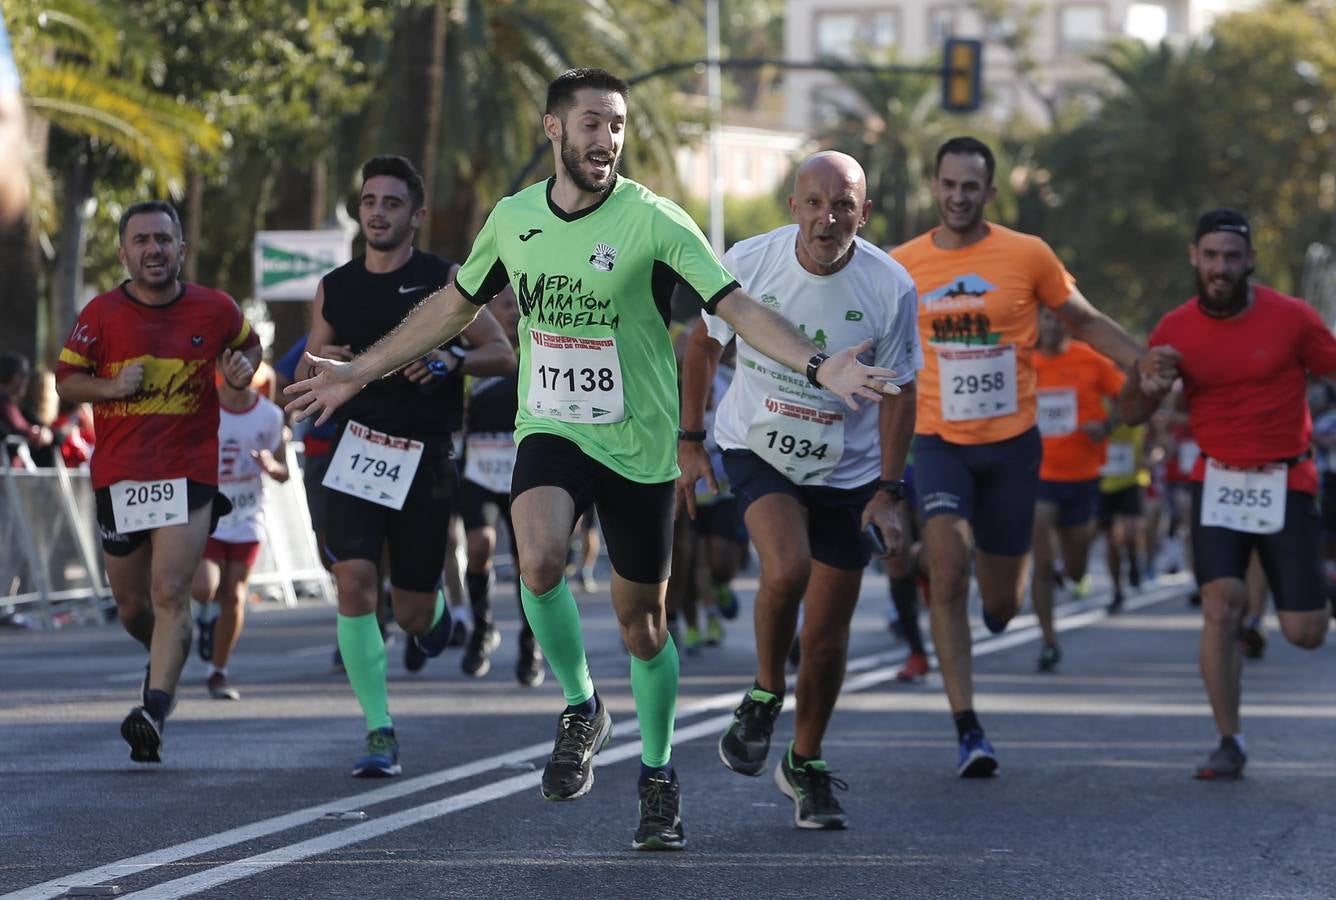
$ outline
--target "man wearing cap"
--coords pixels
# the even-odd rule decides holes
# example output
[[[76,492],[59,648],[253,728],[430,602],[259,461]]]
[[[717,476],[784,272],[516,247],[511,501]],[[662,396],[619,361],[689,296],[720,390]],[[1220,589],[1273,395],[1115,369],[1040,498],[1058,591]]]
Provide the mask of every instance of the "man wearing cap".
[[[1188,254],[1196,275],[1197,295],[1163,317],[1151,334],[1149,345],[1171,348],[1178,356],[1192,434],[1202,451],[1192,467],[1192,540],[1195,575],[1201,589],[1204,616],[1199,663],[1220,738],[1218,747],[1195,773],[1202,780],[1240,778],[1247,757],[1240,725],[1241,664],[1237,633],[1247,603],[1245,576],[1251,552],[1257,551],[1273,592],[1282,634],[1294,645],[1311,650],[1324,643],[1328,615],[1322,575],[1321,522],[1316,501],[1318,477],[1309,449],[1312,425],[1306,401],[1307,375],[1330,376],[1336,369],[1336,340],[1316,312],[1302,301],[1248,280],[1256,262],[1248,220],[1236,210],[1216,209],[1200,217]],[[1169,391],[1143,392],[1126,385],[1119,398],[1123,421],[1137,423],[1147,420]]]

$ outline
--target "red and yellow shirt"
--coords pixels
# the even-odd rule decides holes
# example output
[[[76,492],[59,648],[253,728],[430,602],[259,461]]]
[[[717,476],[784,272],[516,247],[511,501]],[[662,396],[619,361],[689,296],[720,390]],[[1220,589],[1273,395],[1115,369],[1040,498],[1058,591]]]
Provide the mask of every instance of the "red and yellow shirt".
[[[934,229],[896,248],[891,255],[906,267],[919,292],[919,329],[926,365],[917,374],[917,433],[937,435],[953,443],[973,445],[1003,441],[1033,428],[1036,418],[1036,379],[1031,357],[1037,337],[1038,306],[1059,307],[1071,296],[1075,282],[1048,245],[1039,239],[989,222],[987,237],[965,248],[942,249],[933,242]],[[940,352],[955,352],[962,348],[993,348],[1014,355],[1014,383],[1007,388],[1015,391],[1015,412],[963,420],[950,420],[944,415]]]
[[[93,404],[97,441],[90,465],[93,488],[99,489],[123,480],[153,480],[182,477],[214,486],[218,481],[218,401],[215,386],[216,360],[224,349],[248,349],[258,342],[236,303],[227,294],[192,284],[184,284],[180,295],[166,305],[156,306],[137,301],[123,285],[94,298],[80,314],[60,354],[56,375],[58,381],[78,371],[110,380],[126,365],[140,363],[145,369],[140,389],[130,397]]]

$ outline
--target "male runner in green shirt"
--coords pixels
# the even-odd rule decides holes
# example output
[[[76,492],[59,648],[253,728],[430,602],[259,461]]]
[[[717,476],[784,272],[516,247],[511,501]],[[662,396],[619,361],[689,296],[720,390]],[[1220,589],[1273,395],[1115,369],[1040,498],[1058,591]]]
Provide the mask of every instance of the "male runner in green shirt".
[[[876,402],[891,371],[863,366],[856,358],[871,342],[826,356],[792,325],[749,298],[716,259],[698,228],[677,206],[615,173],[625,137],[627,83],[601,69],[576,69],[549,85],[543,128],[553,147],[556,175],[497,204],[454,282],[419,305],[394,332],[349,363],[310,357],[315,376],[288,388],[297,418],[327,417],[371,381],[410,362],[464,328],[498,289],[509,281],[520,303],[521,364],[512,499],[524,610],[566,698],[553,753],[543,772],[542,793],[548,800],[574,800],[592,787],[592,757],[611,737],[610,719],[590,680],[575,600],[563,577],[567,543],[574,522],[592,502],[604,523],[613,575],[611,595],[631,661],[631,681],[644,748],[639,786],[640,824],[633,841],[634,849],[684,848],[678,781],[669,761],[680,665],[664,620],[674,501],[677,406],[674,357],[667,328],[669,296],[680,283],[758,349],[857,406],[855,396]]]

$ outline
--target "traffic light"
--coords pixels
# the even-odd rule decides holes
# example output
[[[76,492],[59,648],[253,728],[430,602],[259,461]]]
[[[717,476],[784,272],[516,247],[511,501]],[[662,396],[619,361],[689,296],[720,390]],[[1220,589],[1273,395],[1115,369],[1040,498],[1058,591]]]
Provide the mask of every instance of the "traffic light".
[[[941,107],[948,112],[965,113],[976,111],[980,107],[982,87],[981,77],[982,41],[974,39],[947,38],[944,47],[942,77],[943,90]]]

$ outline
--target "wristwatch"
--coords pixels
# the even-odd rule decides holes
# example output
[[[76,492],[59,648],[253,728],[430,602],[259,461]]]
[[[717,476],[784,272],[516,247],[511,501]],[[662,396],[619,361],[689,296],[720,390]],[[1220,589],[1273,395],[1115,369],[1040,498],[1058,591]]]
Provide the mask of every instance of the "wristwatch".
[[[695,431],[690,431],[678,429],[678,440],[689,442],[704,442],[707,436],[707,432],[703,430]]]
[[[896,500],[902,500],[906,497],[907,487],[906,482],[902,480],[878,480],[876,491],[887,492]]]
[[[818,352],[809,359],[806,366],[806,376],[809,382],[818,389],[823,387],[817,379],[817,372],[820,366],[831,357],[823,352]]]

